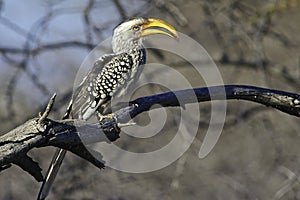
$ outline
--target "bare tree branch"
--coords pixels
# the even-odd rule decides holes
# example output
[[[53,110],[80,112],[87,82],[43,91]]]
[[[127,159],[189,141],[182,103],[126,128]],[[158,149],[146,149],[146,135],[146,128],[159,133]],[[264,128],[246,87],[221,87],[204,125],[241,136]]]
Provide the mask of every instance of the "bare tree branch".
[[[38,47],[31,49],[25,49],[6,47],[0,47],[0,52],[3,53],[25,54],[29,54],[35,56],[35,55],[44,51],[47,51],[55,49],[66,48],[72,47],[85,48],[89,49],[94,47],[96,46],[92,44],[88,44],[84,42],[78,41],[65,41],[67,42],[62,42],[47,44],[38,46]]]
[[[90,19],[90,14],[93,7],[95,3],[94,0],[89,0],[87,3],[87,4],[83,12],[83,16],[85,28],[86,43],[90,44],[91,42],[92,44],[92,29],[91,29],[92,27]]]
[[[130,106],[120,109],[114,113],[115,118],[102,120],[100,124],[89,124],[85,121],[75,120],[59,120],[59,121],[48,119],[47,117],[54,103],[55,94],[51,99],[44,113],[38,118],[33,118],[6,134],[0,137],[0,165],[2,170],[10,167],[11,163],[15,164],[31,174],[38,181],[42,180],[41,170],[38,164],[31,159],[27,154],[30,149],[48,146],[54,146],[68,150],[88,161],[100,168],[104,167],[101,154],[97,152],[93,152],[94,157],[91,157],[91,153],[86,153],[82,150],[83,144],[88,144],[98,142],[113,142],[119,138],[120,130],[118,123],[126,123],[141,113],[153,109],[157,109],[154,105],[159,104],[163,107],[183,106],[190,103],[203,102],[213,100],[225,100],[224,93],[226,94],[226,99],[241,99],[254,102],[275,108],[288,114],[300,117],[300,95],[283,91],[273,90],[253,86],[235,85],[227,85],[225,86],[218,86],[190,89],[164,93],[151,96],[142,97],[130,102]],[[91,152],[90,148],[85,152]]]
[[[118,0],[113,0],[113,2],[115,5],[118,11],[121,16],[122,20],[125,20],[127,17],[126,11],[123,7],[120,1]]]

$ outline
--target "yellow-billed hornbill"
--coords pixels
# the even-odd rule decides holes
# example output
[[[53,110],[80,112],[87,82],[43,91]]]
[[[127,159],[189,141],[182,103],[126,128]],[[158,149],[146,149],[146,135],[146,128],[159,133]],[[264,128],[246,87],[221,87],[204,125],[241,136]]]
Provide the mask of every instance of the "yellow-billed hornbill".
[[[112,40],[112,47],[113,53],[105,55],[96,60],[93,67],[75,91],[70,105],[72,109],[72,116],[79,119],[87,120],[96,112],[101,119],[104,110],[110,102],[112,98],[116,98],[126,94],[126,91],[130,85],[134,83],[139,77],[146,61],[146,53],[142,43],[144,37],[155,34],[163,34],[174,38],[178,37],[176,30],[171,25],[160,19],[148,18],[136,18],[122,23],[114,29]],[[59,149],[56,152],[46,175],[45,180],[40,191],[38,199],[45,199],[61,164],[67,150]]]

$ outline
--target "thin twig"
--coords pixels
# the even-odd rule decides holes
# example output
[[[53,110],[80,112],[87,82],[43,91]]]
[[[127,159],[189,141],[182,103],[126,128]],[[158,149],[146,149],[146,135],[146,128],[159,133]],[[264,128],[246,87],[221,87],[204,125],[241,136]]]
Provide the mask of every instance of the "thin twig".
[[[47,106],[44,112],[40,117],[38,121],[39,124],[43,123],[43,122],[48,116],[54,104],[55,99],[56,97],[56,93],[54,93],[52,97],[51,97]]]

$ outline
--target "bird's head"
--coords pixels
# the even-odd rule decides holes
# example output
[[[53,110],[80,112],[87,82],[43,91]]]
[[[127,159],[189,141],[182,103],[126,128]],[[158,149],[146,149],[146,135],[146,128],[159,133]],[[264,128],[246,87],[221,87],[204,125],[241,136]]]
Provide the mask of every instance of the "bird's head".
[[[131,49],[142,48],[142,39],[147,36],[155,34],[163,34],[173,38],[178,38],[177,31],[171,25],[164,21],[159,19],[149,18],[137,18],[122,23],[114,29],[112,41],[112,46],[114,54],[115,53],[127,52],[131,50]]]

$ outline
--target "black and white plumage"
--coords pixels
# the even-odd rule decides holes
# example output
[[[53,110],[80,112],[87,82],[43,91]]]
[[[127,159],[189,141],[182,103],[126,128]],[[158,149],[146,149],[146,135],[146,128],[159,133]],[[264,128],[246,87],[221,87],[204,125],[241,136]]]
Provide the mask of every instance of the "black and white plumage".
[[[146,60],[146,53],[142,44],[142,39],[146,36],[154,34],[164,34],[177,39],[177,32],[172,26],[161,20],[151,18],[147,19],[143,18],[138,18],[136,19],[130,20],[123,23],[116,27],[112,39],[112,46],[113,54],[104,55],[96,61],[92,69],[85,78],[73,95],[72,105],[73,117],[86,120],[90,118],[95,112],[97,109],[98,114],[102,116],[102,112],[113,97],[114,98],[119,97],[125,94],[129,86],[135,82],[139,78]],[[158,28],[162,28],[166,30],[154,29],[153,27]]]
[[[129,86],[133,84],[138,78],[141,73],[146,60],[146,53],[142,43],[143,38],[149,35],[158,34],[163,34],[174,38],[178,37],[175,29],[170,25],[162,20],[151,18],[137,18],[122,23],[114,29],[112,40],[112,54],[104,55],[95,62],[93,67],[75,91],[69,107],[72,109],[72,117],[80,119],[87,120],[96,113],[101,116],[103,115],[103,111],[110,102],[112,98],[120,97],[125,94]],[[46,198],[67,150],[58,149],[55,154],[50,165],[39,194],[38,199],[44,199]]]
[[[110,102],[112,98],[116,98],[120,97],[125,94],[129,86],[133,84],[137,80],[144,65],[146,60],[145,54],[145,50],[143,49],[134,49],[127,53],[114,54],[106,55],[97,60],[94,65],[92,69],[82,82],[79,87],[75,91],[73,98],[72,107],[73,117],[86,120],[90,118],[96,111],[101,115]]]

